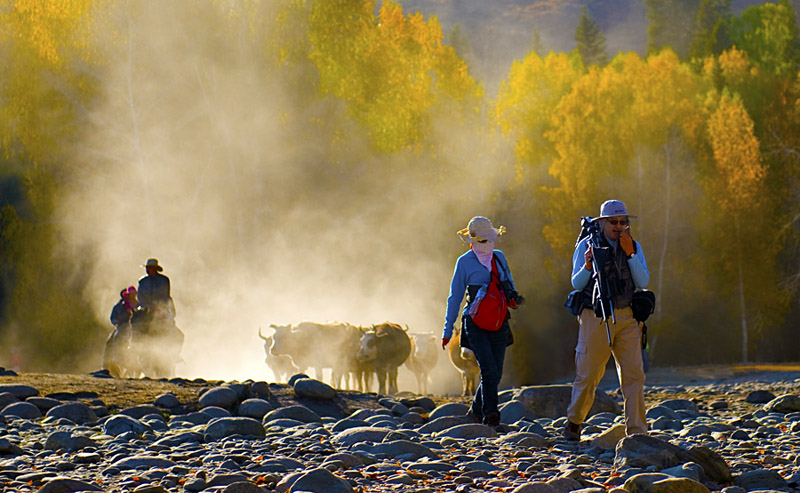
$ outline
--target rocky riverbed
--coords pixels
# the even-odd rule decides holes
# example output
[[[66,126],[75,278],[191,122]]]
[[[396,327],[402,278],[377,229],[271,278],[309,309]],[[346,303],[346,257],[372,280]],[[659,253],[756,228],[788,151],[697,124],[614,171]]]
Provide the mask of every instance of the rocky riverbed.
[[[78,376],[0,373],[0,465],[0,487],[3,491],[56,493],[86,491],[127,492],[390,492],[497,491],[523,493],[583,492],[701,492],[800,491],[800,368],[781,367],[739,372],[727,368],[704,368],[689,375],[678,371],[648,374],[646,393],[650,434],[625,437],[620,414],[621,399],[612,380],[603,382],[579,444],[561,439],[569,384],[515,388],[503,391],[502,425],[495,429],[467,420],[465,399],[407,395],[390,397],[339,391],[311,378],[295,378],[290,385],[254,381],[232,382],[174,379],[170,381],[115,380],[102,373]]]

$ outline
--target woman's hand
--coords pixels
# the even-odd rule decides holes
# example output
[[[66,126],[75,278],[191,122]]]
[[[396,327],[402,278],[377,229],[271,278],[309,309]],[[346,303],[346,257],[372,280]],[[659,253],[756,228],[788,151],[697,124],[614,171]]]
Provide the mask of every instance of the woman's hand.
[[[446,348],[448,343],[450,342],[451,338],[447,337],[443,337],[442,340],[442,349],[445,350]]]
[[[619,242],[620,246],[623,250],[626,256],[628,257],[632,256],[635,252],[635,250],[632,237],[628,231],[626,231],[620,235]]]

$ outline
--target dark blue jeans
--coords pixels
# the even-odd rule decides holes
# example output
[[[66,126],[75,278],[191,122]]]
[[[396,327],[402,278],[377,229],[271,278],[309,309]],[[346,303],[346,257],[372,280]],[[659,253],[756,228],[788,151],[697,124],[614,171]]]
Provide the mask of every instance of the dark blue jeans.
[[[481,380],[475,394],[471,408],[472,412],[480,416],[487,416],[493,413],[498,413],[498,387],[502,376],[505,353],[508,342],[509,323],[507,319],[498,331],[493,332],[479,328],[470,322],[466,324],[466,331],[470,346],[475,355],[478,364],[480,368]]]

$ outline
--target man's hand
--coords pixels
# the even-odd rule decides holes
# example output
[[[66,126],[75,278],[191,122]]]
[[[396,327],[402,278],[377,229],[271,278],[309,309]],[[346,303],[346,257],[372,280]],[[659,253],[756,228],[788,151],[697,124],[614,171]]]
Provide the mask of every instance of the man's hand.
[[[447,337],[443,337],[442,340],[442,349],[445,350],[447,346],[451,339],[452,338]]]
[[[635,253],[634,245],[633,240],[630,234],[627,231],[621,235],[619,239],[619,244],[628,258]]]
[[[592,261],[593,255],[592,248],[593,247],[589,246],[586,251],[584,256],[585,258],[585,268],[588,272],[592,270]]]

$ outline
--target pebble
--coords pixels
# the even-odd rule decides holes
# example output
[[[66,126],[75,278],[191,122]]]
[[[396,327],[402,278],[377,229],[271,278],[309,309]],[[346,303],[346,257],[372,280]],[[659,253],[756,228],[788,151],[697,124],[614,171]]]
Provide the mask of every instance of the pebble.
[[[49,493],[66,491],[255,493],[262,492],[461,492],[496,491],[521,493],[550,492],[600,493],[605,492],[800,492],[800,398],[795,380],[764,382],[719,383],[693,386],[646,386],[647,418],[651,431],[646,435],[625,436],[623,420],[613,405],[614,395],[603,393],[605,402],[585,423],[581,443],[567,442],[560,436],[566,418],[555,411],[565,392],[563,386],[522,388],[504,392],[502,423],[497,429],[468,420],[464,403],[449,403],[438,406],[428,396],[401,400],[378,395],[375,408],[352,410],[351,414],[316,412],[299,401],[283,406],[269,400],[268,389],[257,396],[238,383],[214,382],[191,403],[181,403],[171,394],[160,395],[154,402],[111,412],[90,393],[40,396],[38,390],[24,385],[0,385],[0,485],[4,491]],[[299,376],[293,382],[297,398],[332,399],[337,393],[315,380]]]

